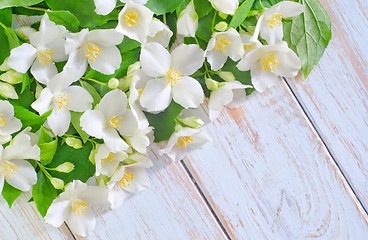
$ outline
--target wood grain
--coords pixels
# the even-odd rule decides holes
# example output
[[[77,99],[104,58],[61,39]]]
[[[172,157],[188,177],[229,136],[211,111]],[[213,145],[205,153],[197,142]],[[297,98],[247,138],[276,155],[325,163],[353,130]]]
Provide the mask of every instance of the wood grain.
[[[226,239],[222,231],[189,177],[180,162],[173,163],[165,157],[159,157],[155,154],[159,148],[153,145],[150,156],[154,163],[154,167],[149,172],[151,180],[151,188],[126,200],[120,208],[115,211],[112,211],[106,208],[99,208],[95,211],[98,216],[97,225],[94,234],[90,235],[87,239],[130,239],[128,240],[137,239],[176,239],[180,240],[193,239],[202,239],[217,240]]]
[[[368,91],[368,50],[367,46],[368,32],[368,16],[366,11],[368,4],[367,0],[322,0],[321,2],[327,10],[332,21],[333,31],[333,37],[331,43],[319,65],[314,70],[306,81],[300,78],[289,80],[289,84],[311,119],[337,162],[365,207],[368,211]]]
[[[214,139],[210,147],[191,153],[185,161],[198,183],[228,232],[235,239],[305,239],[309,238],[330,239],[364,239],[368,234],[368,218],[337,167],[293,97],[286,84],[280,80],[277,86],[263,94],[255,94],[251,96],[241,109],[225,111],[217,121],[206,126],[206,132]]]
[[[31,197],[31,193],[26,193],[16,200],[11,209],[8,206],[5,200],[0,196],[0,239],[13,240],[31,240],[46,239],[54,240],[63,239],[67,240],[74,239],[64,224],[58,229],[50,225],[46,224],[41,216],[38,211],[34,203],[28,203],[28,201]]]

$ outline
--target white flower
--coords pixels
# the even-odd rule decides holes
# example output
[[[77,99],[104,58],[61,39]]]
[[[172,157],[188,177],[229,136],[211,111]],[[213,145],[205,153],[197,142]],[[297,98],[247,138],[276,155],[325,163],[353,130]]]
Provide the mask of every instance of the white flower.
[[[8,83],[13,85],[18,83],[22,82],[24,74],[17,72],[13,70],[10,70],[0,75],[0,80],[1,80]]]
[[[189,76],[193,74],[203,65],[204,59],[204,53],[198,45],[181,45],[175,49],[171,54],[161,45],[156,43],[149,43],[144,47],[142,48],[141,55],[142,70],[143,70],[145,74],[155,79],[149,80],[142,93],[140,100],[141,105],[150,112],[157,112],[166,109],[169,105],[172,99],[185,108],[196,108],[203,102],[204,98],[203,90],[198,81]]]
[[[65,68],[70,68],[74,70],[76,74],[74,78],[75,81],[82,77],[86,70],[89,63],[91,68],[106,75],[113,74],[120,66],[122,60],[120,52],[116,45],[119,45],[122,41],[124,37],[123,35],[112,29],[101,29],[89,31],[88,29],[84,29],[80,32],[70,34],[66,39],[66,46],[65,44],[66,53],[69,54],[69,58]]]
[[[178,161],[182,160],[185,155],[191,151],[195,149],[202,148],[211,140],[208,136],[201,132],[201,130],[190,128],[183,128],[172,135],[168,141],[166,148],[160,150],[159,153],[161,155],[166,154],[174,161]]]
[[[266,10],[259,19],[257,23],[254,35],[254,38],[257,39],[260,32],[260,36],[267,41],[270,45],[283,40],[283,34],[282,19],[296,16],[304,12],[305,7],[301,4],[295,2],[289,1],[283,1],[279,3]]]
[[[182,12],[180,13],[179,18],[177,22],[177,33],[185,37],[195,37],[196,32],[198,28],[198,15],[195,10],[195,7],[192,0]]]
[[[108,197],[112,209],[115,209],[121,205],[129,193],[138,193],[146,189],[150,186],[150,182],[149,177],[146,171],[146,168],[151,168],[152,164],[151,160],[147,156],[140,154],[136,153],[129,156],[129,160],[130,159],[137,162],[130,165],[122,166],[114,173],[111,179],[107,184],[109,190]]]
[[[213,7],[214,8],[220,12],[227,14],[234,15],[236,11],[239,6],[239,0],[209,0]]]
[[[165,48],[168,47],[170,40],[173,34],[173,33],[167,25],[163,23],[159,20],[155,18],[153,18],[152,22],[149,28],[149,30],[147,42],[155,42],[159,43],[165,47]]]
[[[222,68],[226,62],[229,56],[233,61],[238,61],[243,57],[244,53],[244,49],[240,35],[234,28],[230,28],[228,31],[224,32],[214,33],[207,47],[205,54],[207,60],[211,65],[212,70],[216,71]]]
[[[4,183],[4,179],[12,186],[24,192],[30,190],[33,185],[37,183],[37,176],[34,167],[27,161],[24,159],[29,159],[40,160],[40,148],[36,145],[32,145],[31,141],[31,137],[27,133],[28,129],[27,129],[15,136],[10,145],[4,149],[0,144],[0,170],[1,174],[0,179],[0,191],[1,193]]]
[[[18,99],[18,95],[13,86],[7,83],[1,82],[0,83],[0,95],[5,98]]]
[[[295,77],[301,67],[301,63],[298,57],[288,46],[286,42],[280,42],[275,44],[261,47],[251,52],[240,61],[237,66],[239,70],[244,71],[251,70],[251,76],[252,82],[256,90],[260,92],[263,92],[274,85],[278,79],[278,76],[289,77]]]
[[[151,24],[153,16],[153,12],[146,7],[140,4],[131,3],[127,3],[122,10],[119,15],[119,22],[116,28],[116,30],[122,33],[126,36],[130,38],[138,41],[144,44],[147,40],[147,37],[149,33],[149,28]]]
[[[248,85],[244,85],[236,80],[232,82],[224,82],[223,85],[212,91],[210,97],[208,106],[209,108],[209,116],[212,122],[217,118],[221,111],[224,106],[231,106],[231,108],[235,108],[245,100],[246,94],[244,89],[253,87]]]
[[[137,121],[130,109],[127,109],[128,100],[126,94],[120,90],[116,89],[106,94],[101,100],[99,106],[99,110],[87,110],[82,116],[80,120],[80,124],[83,130],[90,135],[104,140],[105,144],[114,152],[123,151],[129,148],[128,144],[119,136],[119,132],[123,136],[133,136],[138,130]]]
[[[129,143],[133,149],[134,149],[140,153],[142,154],[146,154],[148,146],[153,142],[153,131],[152,133],[153,128],[152,127],[148,127],[145,129],[141,130],[133,136],[129,137],[126,138]]]
[[[107,203],[107,189],[105,188],[94,186],[90,186],[78,180],[75,180],[66,187],[66,191],[60,194],[60,197],[55,199],[48,210],[44,221],[58,228],[66,220],[71,230],[77,234],[84,237],[91,233],[94,230],[96,223],[93,207]]]
[[[67,58],[64,47],[65,43],[65,37],[68,31],[62,26],[58,26],[53,22],[50,21],[47,14],[45,14],[42,19],[39,32],[32,33],[29,38],[31,44],[25,43],[18,47],[13,49],[9,58],[8,63],[11,68],[21,73],[26,73],[32,65],[31,72],[35,79],[41,83],[46,84],[53,76],[57,74],[57,69],[54,62],[61,62],[66,60]]]
[[[69,126],[71,119],[70,110],[77,112],[83,112],[88,109],[91,109],[93,100],[90,94],[83,88],[79,86],[70,86],[75,72],[68,70],[70,71],[63,71],[51,79],[47,85],[47,87],[43,89],[40,96],[31,106],[41,115],[53,109],[51,115],[47,118],[47,122],[55,135],[60,136],[64,135],[69,128]]]
[[[128,158],[128,154],[125,152],[121,151],[117,152],[113,152],[106,144],[102,144],[97,147],[97,151],[95,155],[96,175],[98,177],[101,173],[102,174],[108,177],[111,177],[121,162]]]
[[[96,7],[95,12],[100,15],[106,15],[112,12],[114,9],[116,5],[117,0],[94,0],[95,5]],[[144,4],[149,0],[119,0],[123,3],[131,2],[139,4]]]
[[[251,52],[252,51],[258,48],[263,46],[261,42],[257,39],[253,39],[255,38],[251,35],[247,33],[244,33],[240,34],[240,36],[243,44],[244,52],[244,56]]]
[[[3,144],[11,140],[11,134],[12,134],[20,130],[22,126],[22,124],[20,120],[14,117],[14,107],[7,101],[0,100],[0,144]]]

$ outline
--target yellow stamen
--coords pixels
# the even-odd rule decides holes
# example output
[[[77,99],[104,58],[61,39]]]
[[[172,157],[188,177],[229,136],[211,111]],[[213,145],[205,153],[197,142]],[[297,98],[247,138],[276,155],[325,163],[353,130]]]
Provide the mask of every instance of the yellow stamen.
[[[72,206],[72,210],[75,214],[75,216],[80,216],[81,213],[85,213],[87,211],[83,209],[85,209],[89,208],[87,207],[87,203],[86,203],[82,201],[76,200],[77,201],[73,201]]]
[[[88,60],[89,57],[90,62],[94,62],[95,61],[97,56],[101,54],[101,47],[100,49],[97,45],[93,45],[89,44],[88,43],[87,52],[85,56]]]
[[[144,89],[144,87],[141,88],[137,90],[138,92],[138,99],[140,102],[140,99]]]
[[[70,95],[71,94],[67,94],[67,95],[63,93],[64,94],[60,93],[59,93],[57,97],[55,97],[55,101],[54,99],[56,106],[57,104],[58,110],[70,110],[70,108],[66,108],[70,103],[68,102],[71,100]]]
[[[271,73],[275,71],[278,63],[279,63],[278,59],[275,55],[271,54],[268,58],[262,58],[261,61],[261,69],[265,71],[266,70],[270,70]]]
[[[179,143],[176,146],[177,148],[183,146],[186,148],[188,145],[189,144],[193,142],[195,140],[192,137],[188,136],[182,136],[184,137],[180,137],[177,142]]]
[[[51,49],[46,49],[46,50],[39,52],[38,53],[38,57],[39,61],[43,67],[46,63],[55,64],[53,61],[55,58],[56,57],[53,57],[53,54],[57,53]]]
[[[250,51],[251,50],[252,50],[254,45],[255,44],[245,44],[243,45],[245,53],[247,50],[248,47]]]
[[[111,127],[118,128],[116,127],[121,127],[121,123],[122,117],[120,116],[112,116],[114,117],[110,118],[109,122],[111,126]]]
[[[131,186],[130,185],[130,181],[134,179],[136,177],[133,174],[127,171],[126,171],[123,177],[119,182],[119,185],[123,187]]]
[[[174,66],[172,69],[171,67],[167,73],[166,73],[165,77],[167,80],[167,84],[173,87],[178,83],[176,82],[182,79],[182,74],[176,70],[175,70]]]
[[[18,167],[12,163],[7,161],[1,161],[0,164],[0,169],[2,169],[1,173],[1,177],[2,176],[9,180],[10,179],[12,179],[12,175],[16,172],[19,172]]]
[[[1,127],[7,124],[7,123],[6,119],[2,117],[4,114],[0,114],[0,125]]]
[[[134,25],[138,24],[139,20],[138,14],[135,12],[129,11],[131,12],[126,13],[124,16],[125,21],[128,26],[130,27]]]
[[[227,47],[225,47],[231,44],[229,41],[228,42],[226,38],[222,37],[221,36],[220,40],[216,39],[217,43],[217,46],[216,44],[215,49],[219,50],[224,53],[228,52],[227,51]]]
[[[269,26],[272,30],[275,26],[276,28],[276,25],[281,26],[281,22],[284,17],[285,19],[285,15],[280,14],[274,15],[276,14],[272,14],[272,18],[266,21],[270,24]]]
[[[116,158],[114,157],[112,152],[110,152],[108,156],[105,158],[101,160],[102,165],[105,165],[105,161],[110,161],[111,162]]]

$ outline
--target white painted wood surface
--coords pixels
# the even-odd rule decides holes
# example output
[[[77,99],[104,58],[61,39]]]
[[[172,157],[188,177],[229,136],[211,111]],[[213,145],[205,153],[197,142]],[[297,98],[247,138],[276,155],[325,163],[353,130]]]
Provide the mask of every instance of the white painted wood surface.
[[[266,94],[253,94],[241,109],[225,111],[217,121],[207,126],[206,130],[214,141],[205,149],[190,154],[185,162],[228,234],[234,239],[307,239],[311,238],[326,239],[368,239],[368,218],[334,161],[338,163],[363,204],[368,207],[368,93],[368,49],[365,44],[368,37],[368,22],[366,11],[368,4],[365,0],[321,0],[332,20],[334,33],[332,42],[321,62],[306,81],[299,78],[287,81],[332,154],[330,155],[286,84],[282,82]],[[182,165],[178,163],[171,164],[167,158],[158,157],[150,153],[156,165],[150,172],[152,188],[127,200],[123,206],[116,211],[100,208],[96,210],[98,217],[96,231],[87,239],[226,239],[225,235]],[[0,239],[73,239],[66,227],[56,229],[44,223],[33,204],[26,203],[29,198],[23,197],[15,202],[14,208],[10,210],[4,200],[0,199]]]

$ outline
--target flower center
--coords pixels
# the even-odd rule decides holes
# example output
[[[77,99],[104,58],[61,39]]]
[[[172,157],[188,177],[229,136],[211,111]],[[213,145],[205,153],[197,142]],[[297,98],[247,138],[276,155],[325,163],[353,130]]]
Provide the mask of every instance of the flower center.
[[[192,143],[195,140],[192,137],[188,136],[182,136],[184,137],[180,137],[177,142],[179,143],[176,146],[177,148],[183,146],[186,148],[188,144]]]
[[[19,172],[18,166],[17,166],[10,162],[6,161],[1,161],[0,164],[0,168],[2,169],[1,173],[1,177],[2,176],[8,179],[12,179],[12,175],[16,172]]]
[[[58,110],[70,110],[70,108],[67,109],[66,107],[70,104],[69,101],[71,100],[70,95],[71,94],[59,93],[57,97],[55,97],[55,101],[54,99],[56,106],[57,104]]]
[[[138,92],[138,100],[139,102],[144,89],[144,87],[141,88],[137,90]]]
[[[119,182],[119,185],[123,187],[131,186],[130,185],[130,181],[134,179],[136,177],[133,174],[127,171],[126,171],[123,177]]]
[[[87,203],[86,203],[82,201],[76,200],[77,201],[73,201],[72,206],[72,210],[75,214],[75,216],[79,216],[81,213],[85,213],[86,211],[87,210],[83,210],[89,208],[87,207]]]
[[[139,20],[139,18],[136,12],[129,11],[131,12],[126,13],[124,17],[126,24],[130,27],[134,25],[138,24]]]
[[[108,156],[105,158],[101,160],[102,165],[105,165],[105,161],[110,161],[111,162],[116,158],[114,157],[112,152],[110,152]]]
[[[243,45],[245,53],[247,50],[248,47],[250,51],[251,50],[252,50],[254,45],[253,43],[251,44],[245,44]]]
[[[2,127],[7,124],[7,123],[6,119],[2,117],[4,114],[0,114],[0,126]]]
[[[94,62],[97,56],[101,54],[101,47],[100,49],[97,45],[89,44],[88,44],[87,48],[87,52],[85,56],[86,58],[90,60],[90,62]]]
[[[121,127],[121,123],[122,117],[120,116],[112,116],[114,117],[110,118],[109,122],[110,126],[115,128],[120,127]]]
[[[262,58],[261,61],[261,69],[265,71],[266,70],[270,70],[271,73],[275,71],[278,63],[279,63],[278,59],[275,55],[271,54],[268,58]]]
[[[40,62],[43,67],[46,63],[55,64],[53,61],[55,58],[54,56],[53,58],[53,54],[57,53],[51,49],[47,49],[43,51],[40,51],[38,54],[39,63]]]
[[[228,40],[227,42],[227,39],[225,37],[221,37],[220,40],[216,39],[217,41],[217,46],[216,44],[215,49],[219,50],[224,53],[228,52],[227,51],[227,47],[225,47],[231,44]]]
[[[175,70],[174,66],[172,69],[171,67],[167,73],[166,73],[165,77],[167,80],[167,82],[166,83],[173,87],[178,83],[176,82],[182,79],[182,74]]]
[[[276,28],[276,25],[281,26],[281,22],[284,17],[285,19],[285,15],[279,14],[272,14],[272,18],[266,21],[270,24],[269,26],[272,30],[275,26]]]

